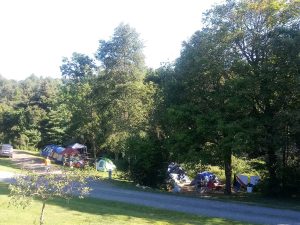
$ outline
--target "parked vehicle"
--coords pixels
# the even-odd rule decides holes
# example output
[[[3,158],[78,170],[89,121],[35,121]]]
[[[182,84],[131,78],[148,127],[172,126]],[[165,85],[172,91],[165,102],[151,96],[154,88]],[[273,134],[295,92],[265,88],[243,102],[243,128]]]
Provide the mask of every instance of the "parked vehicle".
[[[9,144],[0,144],[0,156],[4,156],[8,157],[13,158],[13,146]]]

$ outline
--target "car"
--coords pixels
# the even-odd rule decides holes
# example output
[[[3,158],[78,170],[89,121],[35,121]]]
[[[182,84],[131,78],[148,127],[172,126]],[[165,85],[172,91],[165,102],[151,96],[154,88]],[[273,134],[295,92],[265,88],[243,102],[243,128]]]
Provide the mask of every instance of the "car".
[[[13,146],[9,144],[0,144],[0,156],[4,156],[8,157],[13,158]]]

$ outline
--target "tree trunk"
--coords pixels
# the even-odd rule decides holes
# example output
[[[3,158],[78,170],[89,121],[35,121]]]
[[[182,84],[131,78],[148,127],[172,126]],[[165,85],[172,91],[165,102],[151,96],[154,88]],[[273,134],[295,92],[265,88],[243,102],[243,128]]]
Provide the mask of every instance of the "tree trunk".
[[[229,152],[225,153],[224,161],[225,167],[225,176],[226,180],[225,185],[225,194],[230,195],[231,193],[231,182],[232,170],[231,166],[232,160],[232,155],[231,151],[227,151]]]
[[[96,151],[96,147],[94,135],[92,139],[93,154],[94,159],[95,163],[95,168],[97,171],[97,164]]]
[[[280,186],[278,180],[277,173],[278,165],[276,153],[276,149],[274,141],[274,133],[273,128],[272,126],[268,126],[266,130],[267,130],[267,138],[266,142],[267,154],[267,164],[266,164],[268,169],[269,175],[268,190],[268,194],[272,196],[273,196],[277,195],[280,190]]]
[[[279,184],[276,173],[277,169],[277,157],[273,146],[268,146],[267,155],[268,153],[268,159],[267,164],[269,175],[268,190],[270,195],[274,196],[274,195],[278,194],[279,190]]]
[[[40,220],[40,225],[44,224],[44,211],[46,203],[47,202],[43,201],[42,210],[41,209]]]

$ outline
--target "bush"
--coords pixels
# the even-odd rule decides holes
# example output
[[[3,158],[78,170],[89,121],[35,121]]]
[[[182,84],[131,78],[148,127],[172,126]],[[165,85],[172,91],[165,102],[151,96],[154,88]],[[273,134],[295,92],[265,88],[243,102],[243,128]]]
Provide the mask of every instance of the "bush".
[[[155,138],[147,137],[143,138],[139,137],[134,137],[136,138],[131,139],[128,145],[130,149],[130,159],[129,170],[131,179],[139,184],[156,188],[161,186],[165,182],[168,163],[167,162],[167,155],[165,150],[160,146],[159,140],[155,140]]]

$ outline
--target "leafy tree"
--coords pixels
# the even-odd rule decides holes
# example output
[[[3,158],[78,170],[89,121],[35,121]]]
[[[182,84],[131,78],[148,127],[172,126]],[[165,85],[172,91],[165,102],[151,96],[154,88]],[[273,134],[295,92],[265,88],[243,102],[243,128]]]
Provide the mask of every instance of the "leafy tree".
[[[143,42],[140,40],[139,35],[136,31],[127,24],[120,24],[114,31],[113,37],[109,41],[101,40],[99,42],[99,47],[96,53],[96,58],[101,61],[107,77],[111,78],[114,82],[119,83],[125,83],[129,81],[133,81],[140,80],[144,77],[145,73],[145,67],[143,49]]]
[[[60,174],[37,174],[29,172],[23,176],[16,177],[16,182],[9,185],[11,199],[9,204],[16,206],[20,206],[24,208],[29,207],[31,202],[36,199],[41,200],[42,204],[40,215],[40,224],[44,224],[44,215],[46,204],[52,199],[56,198],[60,198],[64,199],[68,201],[73,198],[77,197],[82,198],[89,193],[90,189],[87,185],[86,174],[87,176],[86,170],[65,170],[62,175]]]
[[[154,87],[150,84],[144,84],[142,79],[145,75],[144,56],[142,52],[143,46],[136,31],[128,25],[120,24],[115,30],[113,37],[108,41],[100,41],[100,45],[96,54],[96,58],[100,60],[104,69],[99,76],[94,92],[96,97],[98,114],[101,115],[102,145],[102,149],[107,149],[115,153],[116,158],[121,153],[125,154],[126,150],[126,141],[132,134],[136,134],[143,131],[147,128],[149,110],[153,101],[151,97],[154,92]]]
[[[97,68],[93,59],[86,55],[80,53],[74,52],[72,55],[71,60],[66,57],[63,58],[61,67],[60,68],[63,78],[68,79],[75,81],[79,81],[84,78],[88,75],[90,75],[94,73],[96,68]]]
[[[96,66],[94,60],[83,54],[73,53],[71,61],[65,58],[63,59],[63,63],[61,67],[61,71],[64,78],[64,84],[61,90],[61,96],[64,101],[63,105],[68,108],[69,118],[69,125],[65,128],[67,142],[76,141],[80,141],[86,144],[86,143],[92,146],[94,158],[96,158],[97,144],[97,139],[100,130],[99,125],[99,116],[101,115],[95,113],[95,100],[96,98],[92,90],[96,80]]]
[[[129,139],[127,144],[129,149],[127,153],[129,157],[130,161],[129,168],[130,176],[133,180],[139,184],[148,186],[156,188],[161,186],[161,184],[165,183],[167,167],[168,167],[168,153],[164,147],[162,140],[158,139],[155,132],[148,131],[148,134],[143,136],[133,136]]]
[[[299,28],[297,24],[299,16],[299,4],[295,1],[227,1],[224,5],[216,6],[206,13],[205,18],[206,26],[203,30],[196,32],[189,42],[185,43],[180,57],[175,64],[175,70],[166,86],[166,101],[169,105],[166,111],[167,118],[166,122],[167,142],[171,152],[185,156],[198,154],[202,159],[207,153],[216,160],[220,159],[224,163],[226,178],[226,191],[230,194],[231,166],[231,154],[266,155],[269,172],[269,192],[274,192],[279,187],[278,176],[278,154],[284,146],[277,141],[284,137],[283,127],[291,127],[290,123],[280,118],[287,113],[293,116],[298,104],[294,99],[299,93],[295,85],[299,83],[298,75],[299,59],[297,51],[297,44]],[[286,48],[291,50],[282,52],[280,51]],[[283,122],[282,128],[276,124]],[[289,140],[293,140],[293,135],[289,135]],[[290,118],[294,123],[298,121]]]
[[[267,157],[267,162],[269,182],[269,192],[275,194],[279,189],[280,183],[278,179],[279,171],[278,154],[283,145],[279,143],[282,136],[280,133],[282,129],[277,125],[282,114],[288,113],[290,109],[296,106],[296,101],[292,101],[299,93],[293,84],[299,83],[298,74],[294,68],[299,68],[298,53],[294,51],[281,51],[285,48],[290,49],[297,46],[299,30],[299,1],[283,1],[276,0],[272,1],[241,1],[237,2],[229,1],[223,6],[216,7],[207,14],[208,25],[216,31],[225,33],[226,41],[230,50],[238,56],[239,60],[248,65],[244,74],[249,74],[247,80],[252,81],[252,92],[246,93],[245,98],[251,100],[253,109],[252,114],[257,124],[257,130],[259,138],[257,147],[262,149]]]

